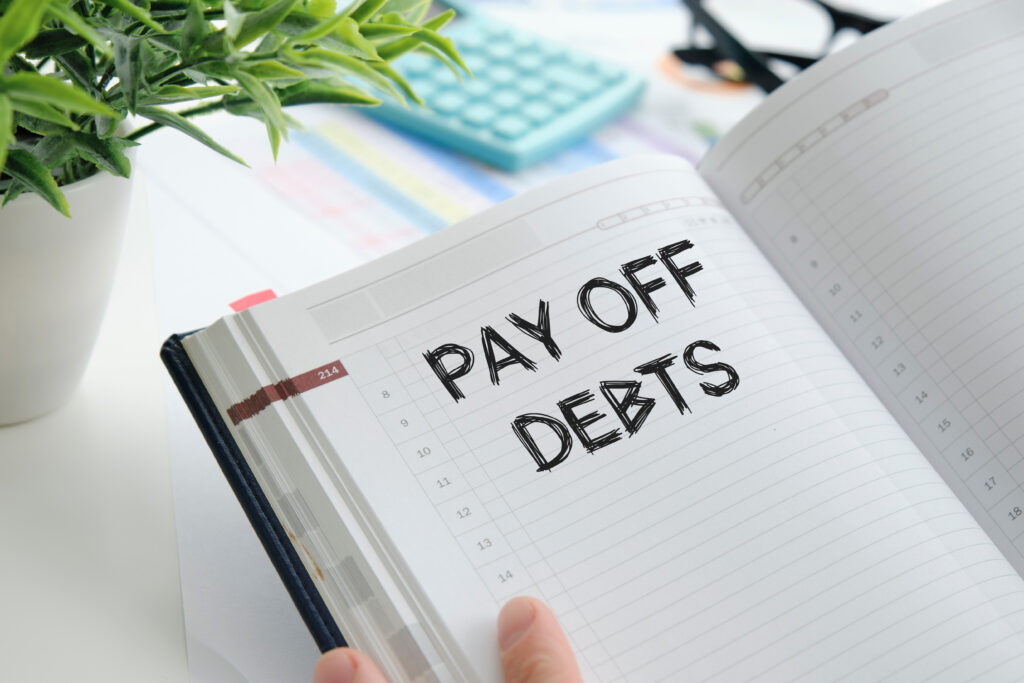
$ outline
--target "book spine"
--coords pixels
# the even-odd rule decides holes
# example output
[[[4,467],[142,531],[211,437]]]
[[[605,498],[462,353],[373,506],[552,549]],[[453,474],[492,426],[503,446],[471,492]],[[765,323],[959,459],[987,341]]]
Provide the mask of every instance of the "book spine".
[[[221,469],[321,652],[347,644],[305,567],[249,467],[208,391],[202,382],[182,343],[185,335],[171,335],[161,348],[161,358],[217,461]]]

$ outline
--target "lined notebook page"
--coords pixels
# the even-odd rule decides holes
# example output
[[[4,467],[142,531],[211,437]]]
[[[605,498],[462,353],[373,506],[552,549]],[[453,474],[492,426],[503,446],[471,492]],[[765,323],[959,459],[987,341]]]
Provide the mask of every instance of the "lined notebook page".
[[[901,429],[695,173],[676,160],[653,158],[615,163],[516,200],[369,267],[249,312],[261,348],[275,348],[275,371],[282,380],[336,359],[346,366],[347,376],[272,407],[305,422],[314,418],[331,446],[312,462],[331,498],[333,486],[359,490],[381,548],[410,577],[405,598],[421,610],[420,623],[440,621],[446,643],[462,649],[470,680],[499,680],[494,624],[499,605],[516,594],[538,595],[552,605],[568,632],[588,681],[861,679],[964,680],[976,675],[998,681],[1024,653],[1024,584]],[[556,403],[588,389],[596,398],[575,411],[604,414],[586,430],[595,437],[622,427],[598,389],[600,381],[643,379],[640,395],[656,401],[639,431],[587,454],[576,435],[568,459],[543,473],[510,427],[516,416],[533,413],[561,416]],[[680,267],[697,260],[702,268],[690,275],[694,305],[659,263],[642,271],[642,282],[663,276],[667,285],[650,293],[658,308],[658,322],[641,303],[628,330],[607,333],[584,319],[576,303],[580,287],[595,276],[624,284],[621,265],[686,239],[694,245],[674,260]],[[465,398],[456,402],[425,362],[424,352],[452,343],[474,349],[477,365],[457,383]],[[537,365],[535,371],[509,364],[495,387],[483,362],[481,326],[492,327]],[[699,361],[729,363],[741,378],[734,390],[716,397],[699,386],[726,382],[724,370],[695,374],[684,366],[683,351],[696,340],[712,341],[721,351],[697,350]],[[509,323],[510,313],[536,322],[539,299],[550,303],[551,332],[562,358]],[[668,372],[686,408],[682,414],[655,376],[640,377],[633,368],[666,355],[676,356]],[[609,322],[625,321],[622,299],[614,295],[594,298],[594,309]],[[536,440],[546,454],[558,449],[539,429]]]
[[[1019,219],[1024,205],[1024,76],[1018,68],[1024,56],[1024,4],[1010,1],[956,2],[876,35],[794,84],[722,142],[703,164],[702,171],[815,314],[1015,566],[1024,574],[1024,321],[1021,293],[1024,283],[1024,236]]]

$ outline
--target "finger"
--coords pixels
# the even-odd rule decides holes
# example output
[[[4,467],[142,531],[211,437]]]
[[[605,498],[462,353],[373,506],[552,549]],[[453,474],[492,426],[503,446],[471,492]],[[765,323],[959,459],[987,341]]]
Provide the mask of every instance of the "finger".
[[[387,683],[387,679],[371,659],[361,652],[348,648],[336,648],[322,655],[315,666],[313,677],[314,683]]]
[[[533,598],[521,597],[509,601],[500,612],[498,619],[499,642],[502,664],[506,683],[581,683],[582,679],[571,647],[555,616],[545,604]]]

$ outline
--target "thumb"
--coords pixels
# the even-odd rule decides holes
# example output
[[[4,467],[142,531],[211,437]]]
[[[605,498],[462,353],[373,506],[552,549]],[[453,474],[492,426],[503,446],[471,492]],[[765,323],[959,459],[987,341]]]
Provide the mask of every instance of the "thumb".
[[[501,611],[498,618],[498,631],[502,665],[506,683],[581,683],[582,679],[571,647],[555,616],[545,604],[533,598],[519,597],[508,602]]]

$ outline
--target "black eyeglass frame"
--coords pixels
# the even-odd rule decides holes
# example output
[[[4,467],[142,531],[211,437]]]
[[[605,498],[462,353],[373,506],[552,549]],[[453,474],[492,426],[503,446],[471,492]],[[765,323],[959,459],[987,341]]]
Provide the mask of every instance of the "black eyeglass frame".
[[[747,48],[720,23],[703,5],[701,0],[681,0],[692,15],[691,32],[691,45],[698,26],[707,31],[714,41],[714,46],[710,48],[682,48],[674,51],[675,56],[683,62],[711,67],[716,63],[727,60],[734,62],[743,70],[745,79],[761,88],[764,92],[770,93],[785,82],[768,65],[768,59],[784,61],[803,71],[822,57],[812,57],[775,52],[753,51]],[[890,22],[833,7],[822,0],[806,0],[824,9],[832,22],[833,29],[829,41],[833,40],[840,31],[848,28],[865,34]]]

